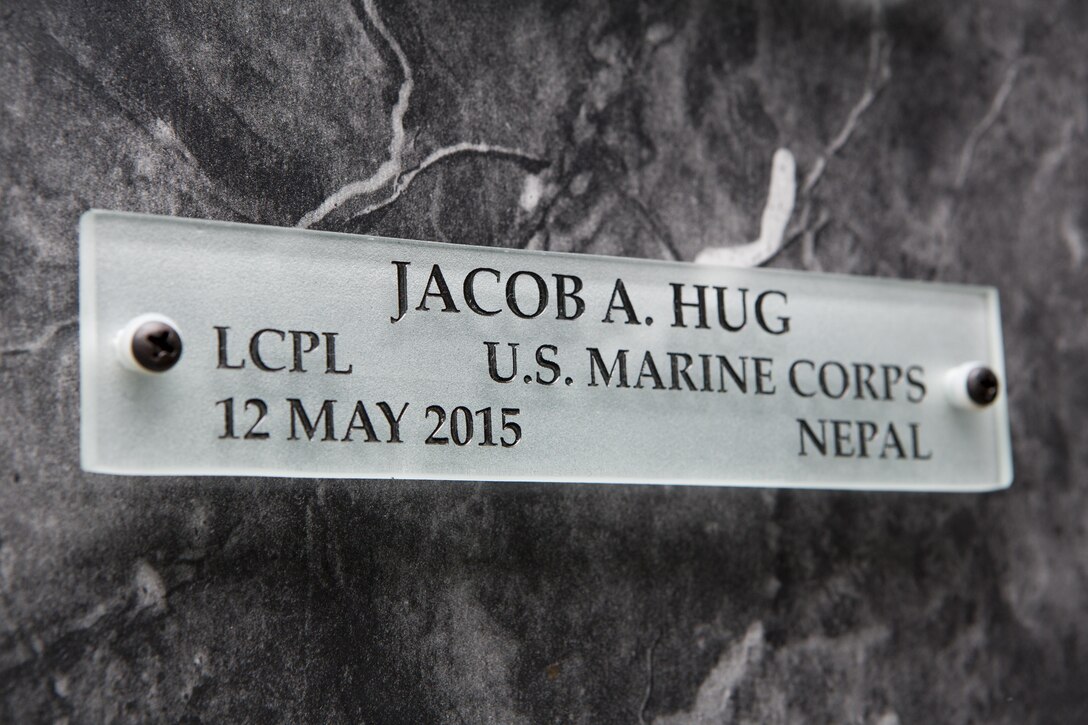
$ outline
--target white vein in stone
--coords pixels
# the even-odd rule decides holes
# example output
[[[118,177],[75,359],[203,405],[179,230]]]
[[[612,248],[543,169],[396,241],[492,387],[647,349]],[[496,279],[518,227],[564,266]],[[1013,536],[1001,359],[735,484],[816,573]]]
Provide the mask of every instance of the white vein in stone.
[[[54,337],[70,328],[78,327],[78,319],[73,318],[57,322],[46,327],[35,338],[10,345],[4,344],[0,350],[0,354],[10,355],[35,354],[47,345],[51,343]]]
[[[381,19],[373,0],[364,0],[363,5],[368,18],[396,56],[404,77],[390,116],[391,134],[388,157],[371,176],[345,185],[329,196],[316,208],[302,216],[296,226],[300,228],[308,228],[320,222],[329,214],[352,199],[374,193],[392,183],[392,189],[388,196],[364,208],[358,215],[369,214],[394,202],[421,172],[437,162],[459,154],[475,154],[505,156],[540,162],[539,158],[518,149],[485,143],[460,142],[434,150],[417,166],[408,170],[403,170],[403,159],[406,137],[403,123],[414,87],[413,72],[403,49]]]
[[[763,623],[757,620],[748,627],[743,638],[721,654],[716,665],[700,685],[693,704],[689,710],[655,718],[656,725],[671,725],[675,723],[723,723],[732,721],[736,705],[734,700],[737,691],[746,679],[753,677],[761,664],[767,648]]]
[[[377,11],[374,0],[364,0],[363,5],[369,19],[395,55],[401,68],[404,79],[398,93],[398,99],[391,112],[391,126],[392,134],[389,148],[390,160],[399,170],[405,142],[403,120],[408,108],[411,95],[414,89],[414,82],[412,70],[405,53],[393,34],[388,30]]]
[[[646,725],[644,717],[646,709],[652,694],[653,684],[653,661],[654,651],[660,638],[659,634],[651,643],[647,652],[647,682],[643,698],[640,707],[638,717],[639,725]]]
[[[802,189],[802,194],[808,196],[820,181],[828,163],[847,143],[855,131],[862,117],[875,101],[891,77],[890,60],[890,49],[884,39],[883,26],[883,17],[880,4],[875,3],[873,13],[873,27],[869,41],[869,54],[865,85],[861,95],[849,112],[840,130],[816,160],[806,177]]]
[[[796,189],[796,165],[792,153],[787,149],[778,149],[772,161],[772,173],[768,197],[761,221],[760,237],[756,241],[745,244],[706,249],[697,256],[695,262],[742,267],[752,267],[762,265],[777,255],[786,244],[798,238],[805,239],[809,248],[806,258],[815,263],[812,253],[815,237],[831,220],[825,212],[821,212],[812,224],[812,194],[822,177],[830,160],[837,155],[852,137],[865,113],[869,110],[891,78],[890,49],[884,37],[882,5],[874,2],[865,85],[858,100],[850,110],[839,131],[826,146],[806,176],[799,195]],[[798,222],[793,228],[787,227],[799,196],[803,202]]]
[[[758,266],[773,256],[781,248],[786,228],[793,211],[796,197],[796,163],[793,155],[787,148],[779,148],[772,157],[771,176],[767,199],[762,215],[759,239],[746,244],[704,249],[695,259],[695,263],[747,267]]]
[[[1083,262],[1088,251],[1088,247],[1083,231],[1077,226],[1073,210],[1067,210],[1062,218],[1060,226],[1061,235],[1069,250],[1073,267],[1079,267]]]
[[[1013,89],[1020,67],[1019,62],[1013,62],[1006,72],[1004,78],[983,118],[972,128],[961,152],[954,184],[956,189],[962,188],[966,182],[978,143],[994,124],[1000,115]]]

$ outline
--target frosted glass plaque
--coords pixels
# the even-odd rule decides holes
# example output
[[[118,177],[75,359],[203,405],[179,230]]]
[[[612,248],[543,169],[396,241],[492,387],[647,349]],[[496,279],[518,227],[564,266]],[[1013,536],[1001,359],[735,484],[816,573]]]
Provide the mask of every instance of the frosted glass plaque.
[[[997,292],[991,288],[500,249],[97,211],[83,215],[80,233],[82,467],[101,473],[681,484],[888,490],[980,491],[1007,487],[1013,480]]]

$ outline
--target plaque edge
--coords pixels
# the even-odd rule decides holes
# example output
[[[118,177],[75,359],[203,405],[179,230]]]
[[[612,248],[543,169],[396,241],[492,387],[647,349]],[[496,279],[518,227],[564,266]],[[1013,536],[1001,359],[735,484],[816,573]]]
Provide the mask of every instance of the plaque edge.
[[[167,477],[221,477],[300,478],[314,480],[400,480],[447,482],[458,481],[532,483],[651,485],[839,491],[972,493],[1006,490],[1014,481],[1010,427],[1007,406],[1007,386],[998,411],[998,438],[1003,444],[994,481],[967,484],[911,483],[868,484],[859,482],[839,484],[792,482],[734,482],[652,479],[618,481],[599,479],[577,481],[561,477],[530,478],[526,477],[482,478],[478,475],[414,476],[360,475],[349,472],[320,472],[250,469],[238,471],[210,471],[181,467],[166,472],[113,464],[101,459],[97,429],[92,422],[98,403],[92,367],[102,353],[97,344],[96,310],[97,248],[96,231],[99,223],[114,220],[139,220],[144,222],[221,227],[230,230],[247,229],[252,232],[285,236],[297,231],[308,235],[315,233],[349,243],[365,240],[451,250],[479,249],[511,255],[553,259],[614,261],[621,260],[626,264],[675,265],[679,267],[742,271],[793,279],[832,279],[848,282],[872,281],[909,288],[980,296],[992,320],[991,351],[1002,377],[1007,383],[998,289],[991,285],[929,281],[761,267],[752,268],[696,264],[687,261],[494,247],[400,238],[158,214],[91,208],[80,215],[79,226],[80,396],[80,466],[85,471],[98,474]]]

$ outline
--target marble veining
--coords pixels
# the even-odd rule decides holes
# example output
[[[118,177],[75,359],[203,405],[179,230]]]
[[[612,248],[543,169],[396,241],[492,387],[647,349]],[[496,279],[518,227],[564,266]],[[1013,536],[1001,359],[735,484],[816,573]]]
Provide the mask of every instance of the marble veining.
[[[807,0],[315,2],[12,2],[0,12],[0,722],[861,722],[1083,722],[1088,714],[1088,606],[1087,275],[1088,181],[1088,10],[1080,1]],[[1001,291],[1017,481],[1002,494],[955,496],[607,486],[108,477],[82,473],[78,461],[78,216],[92,207],[505,247],[753,265],[992,285]]]

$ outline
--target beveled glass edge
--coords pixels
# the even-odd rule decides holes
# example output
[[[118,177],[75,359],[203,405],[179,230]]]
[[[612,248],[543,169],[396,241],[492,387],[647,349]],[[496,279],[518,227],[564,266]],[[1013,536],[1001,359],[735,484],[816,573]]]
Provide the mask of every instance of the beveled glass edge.
[[[986,294],[988,314],[992,315],[991,326],[991,358],[998,367],[997,373],[1001,382],[1000,399],[996,401],[999,406],[995,412],[997,419],[996,424],[998,440],[994,443],[1001,457],[998,463],[998,484],[991,490],[1002,490],[1011,487],[1015,477],[1012,446],[1010,418],[1008,409],[1009,391],[1009,379],[1006,366],[1003,327],[999,292],[994,286],[982,287]]]
[[[117,213],[92,210],[81,215],[79,225],[78,257],[79,261],[78,279],[79,315],[80,409],[80,463],[84,470],[99,471],[104,467],[97,461],[97,427],[93,422],[97,409],[97,391],[91,380],[94,376],[92,370],[97,351],[96,277],[97,267],[95,256],[96,242],[94,235],[95,222],[103,216]]]
[[[364,481],[368,480],[483,483],[502,483],[514,485],[553,484],[571,484],[647,486],[687,486],[705,488],[734,488],[779,489],[822,491],[847,491],[881,493],[980,493],[1001,491],[1009,488],[1007,484],[946,484],[868,483],[864,482],[840,483],[766,480],[768,481],[735,481],[652,478],[624,480],[589,476],[574,480],[568,477],[525,477],[513,475],[492,478],[451,473],[440,477],[430,474],[405,476],[390,472],[378,472],[362,475],[349,471],[313,472],[255,468],[250,467],[228,471],[209,471],[194,467],[178,466],[169,471],[150,471],[138,468],[128,469],[122,466],[97,466],[89,472],[100,474],[133,477],[172,477],[290,479],[341,481]]]

